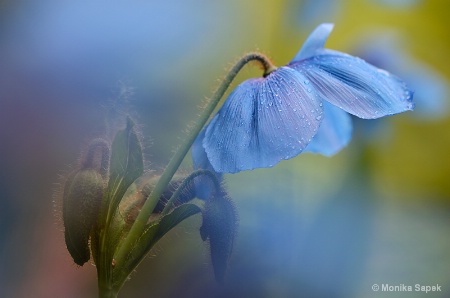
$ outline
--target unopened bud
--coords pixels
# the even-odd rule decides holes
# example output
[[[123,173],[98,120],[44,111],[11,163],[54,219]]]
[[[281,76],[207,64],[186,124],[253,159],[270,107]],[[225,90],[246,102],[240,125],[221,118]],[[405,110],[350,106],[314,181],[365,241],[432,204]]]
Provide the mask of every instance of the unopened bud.
[[[91,230],[97,219],[102,198],[104,182],[101,174],[95,170],[89,169],[78,171],[71,176],[66,183],[63,200],[63,218],[65,230],[65,239],[67,248],[75,263],[81,266],[90,259],[89,238]]]
[[[89,240],[91,231],[97,220],[104,190],[104,182],[108,173],[109,163],[109,145],[104,139],[94,139],[89,145],[85,154],[81,159],[79,169],[73,172],[68,178],[65,184],[63,198],[63,219],[65,230],[65,240],[67,248],[75,263],[81,266],[90,259]]]

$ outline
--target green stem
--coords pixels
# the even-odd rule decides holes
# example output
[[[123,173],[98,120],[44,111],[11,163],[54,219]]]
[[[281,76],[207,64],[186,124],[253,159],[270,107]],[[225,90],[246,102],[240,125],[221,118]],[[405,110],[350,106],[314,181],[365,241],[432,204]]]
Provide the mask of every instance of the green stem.
[[[111,288],[107,285],[103,284],[103,285],[99,283],[99,298],[116,298],[118,293]]]
[[[127,236],[122,243],[115,257],[116,264],[120,268],[127,254],[132,248],[143,232],[148,219],[161,195],[169,183],[185,157],[196,138],[210,117],[233,80],[244,66],[249,62],[255,60],[261,63],[264,68],[264,76],[266,76],[277,68],[262,54],[258,53],[249,53],[243,57],[233,66],[211,98],[204,110],[182,144],[170,161],[155,187],[147,199],[138,215]]]

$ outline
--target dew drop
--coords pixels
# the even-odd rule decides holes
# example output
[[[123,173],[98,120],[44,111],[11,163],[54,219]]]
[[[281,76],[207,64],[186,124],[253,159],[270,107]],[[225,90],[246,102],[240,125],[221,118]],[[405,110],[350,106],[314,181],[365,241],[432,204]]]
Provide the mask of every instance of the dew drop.
[[[309,80],[305,80],[304,82],[305,84],[309,84],[311,82]]]
[[[315,119],[319,121],[320,119],[321,121],[322,116],[320,115],[315,118]]]

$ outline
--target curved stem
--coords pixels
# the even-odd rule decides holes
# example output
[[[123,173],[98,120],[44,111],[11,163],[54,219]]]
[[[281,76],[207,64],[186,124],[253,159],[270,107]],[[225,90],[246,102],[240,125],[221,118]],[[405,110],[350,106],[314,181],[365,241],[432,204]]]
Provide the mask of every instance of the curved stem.
[[[210,117],[233,80],[244,66],[249,62],[255,60],[261,63],[264,69],[264,76],[266,76],[276,68],[267,57],[259,53],[249,53],[240,59],[231,69],[213,95],[202,113],[182,144],[178,149],[172,158],[164,171],[155,187],[147,199],[137,217],[127,236],[122,243],[115,256],[117,267],[119,267],[126,256],[143,232],[148,219],[157,203],[160,197],[184,159],[197,136]]]
[[[175,203],[178,199],[181,193],[188,187],[189,187],[189,183],[192,183],[195,178],[202,175],[206,175],[209,179],[210,178],[214,185],[216,191],[220,190],[220,183],[217,178],[215,174],[209,170],[205,170],[201,169],[203,170],[197,170],[192,173],[187,177],[185,178],[181,184],[173,194],[169,200],[167,201],[166,205],[161,213],[161,217],[169,213]]]

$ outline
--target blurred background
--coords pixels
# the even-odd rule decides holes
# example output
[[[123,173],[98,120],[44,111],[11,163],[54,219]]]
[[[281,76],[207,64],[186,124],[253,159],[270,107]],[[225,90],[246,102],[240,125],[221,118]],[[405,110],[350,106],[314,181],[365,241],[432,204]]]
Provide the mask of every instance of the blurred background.
[[[162,170],[181,140],[186,128],[199,114],[199,108],[210,95],[233,62],[248,51],[259,50],[269,55],[278,66],[287,64],[300,48],[307,35],[321,22],[334,22],[336,26],[325,47],[356,55],[403,78],[415,92],[416,111],[372,121],[354,120],[353,138],[349,146],[332,158],[305,154],[271,168],[225,176],[239,215],[239,229],[225,284],[219,285],[215,282],[206,244],[202,242],[198,232],[201,222],[199,217],[189,219],[162,239],[125,285],[119,297],[424,297],[422,292],[372,292],[372,284],[407,285],[441,285],[442,292],[430,293],[426,297],[450,297],[450,137],[449,92],[450,68],[449,3],[437,0],[315,0],[145,1],[0,1],[0,297],[97,297],[95,266],[76,267],[66,249],[60,217],[59,183],[76,163],[82,146],[93,137],[112,134],[111,125],[105,122],[107,111],[114,107],[122,114],[131,114],[139,125],[146,146],[145,155],[151,169]],[[247,78],[261,75],[261,69],[251,64],[243,70],[234,85]],[[189,169],[191,161],[187,159],[183,167]]]

